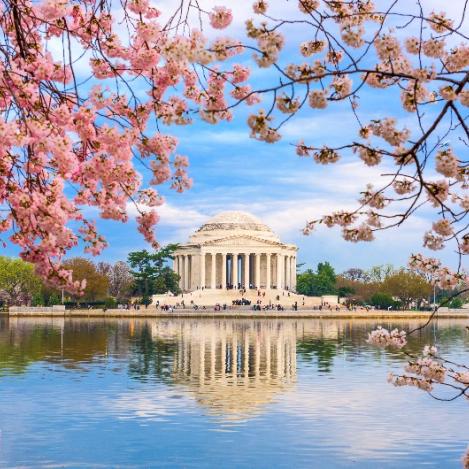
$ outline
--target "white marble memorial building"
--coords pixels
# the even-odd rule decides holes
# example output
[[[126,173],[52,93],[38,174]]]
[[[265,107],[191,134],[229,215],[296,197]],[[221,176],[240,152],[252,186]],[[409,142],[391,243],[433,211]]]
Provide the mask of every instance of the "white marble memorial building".
[[[282,243],[276,234],[267,226],[251,214],[237,211],[219,213],[198,229],[189,239],[188,243],[179,245],[174,257],[174,271],[180,275],[180,287],[184,292],[200,289],[223,289],[254,288],[296,290],[296,261],[297,249],[295,245]]]

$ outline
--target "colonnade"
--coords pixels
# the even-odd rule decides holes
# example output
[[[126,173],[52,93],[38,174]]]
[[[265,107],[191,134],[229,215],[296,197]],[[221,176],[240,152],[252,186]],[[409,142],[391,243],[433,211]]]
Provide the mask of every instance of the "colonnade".
[[[289,382],[296,380],[296,329],[294,324],[270,324],[258,328],[252,325],[245,328],[235,324],[226,324],[222,327],[215,325],[204,325],[200,327],[185,323],[178,330],[179,334],[176,350],[173,370],[176,377],[182,378],[190,376],[201,384],[207,384],[213,381],[223,382],[225,378],[231,375],[231,384],[247,382],[250,377],[255,381],[262,380],[273,383],[279,379]]]
[[[215,252],[202,250],[198,252],[177,252],[174,258],[174,270],[180,277],[180,288],[184,291],[209,288],[214,289],[262,288],[269,289],[274,288],[292,290],[296,290],[296,252],[254,252]]]

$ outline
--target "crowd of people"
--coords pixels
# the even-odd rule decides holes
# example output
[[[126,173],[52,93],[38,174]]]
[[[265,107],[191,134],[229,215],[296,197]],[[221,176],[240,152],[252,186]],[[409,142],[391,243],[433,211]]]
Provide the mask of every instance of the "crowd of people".
[[[239,287],[240,298],[232,300],[231,305],[217,303],[212,308],[204,305],[200,306],[195,304],[194,300],[190,300],[190,304],[187,306],[184,299],[174,305],[160,305],[158,301],[155,306],[159,310],[172,312],[178,310],[191,309],[196,311],[201,310],[223,311],[247,307],[251,307],[243,309],[249,309],[253,311],[284,311],[286,310],[297,311],[305,308],[305,296],[300,301],[300,306],[297,300],[289,306],[285,306],[281,300],[281,295],[276,295],[274,302],[266,303],[264,299],[267,293],[258,288],[257,293],[257,299],[255,304],[243,296],[247,291],[240,286]],[[330,304],[326,302],[322,304],[308,307],[309,310],[318,311],[333,311],[337,312],[342,311],[368,311],[373,308],[369,306],[361,306],[341,304]],[[134,305],[124,305],[129,309],[140,309],[139,305]],[[286,296],[290,297],[290,291],[282,292],[282,296]]]

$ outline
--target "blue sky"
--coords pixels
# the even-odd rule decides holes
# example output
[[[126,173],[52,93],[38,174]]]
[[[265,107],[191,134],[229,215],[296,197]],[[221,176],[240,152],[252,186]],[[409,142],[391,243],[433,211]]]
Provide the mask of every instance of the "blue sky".
[[[337,145],[350,142],[356,135],[358,127],[347,104],[339,103],[321,111],[305,108],[297,118],[289,122],[282,132],[283,140],[273,145],[250,139],[246,121],[251,109],[241,108],[236,110],[232,123],[214,126],[196,120],[192,126],[172,128],[167,131],[180,139],[178,152],[191,158],[190,175],[195,182],[192,189],[180,195],[161,185],[159,189],[166,199],[166,204],[160,210],[161,220],[157,227],[157,237],[162,244],[173,242],[185,242],[190,234],[213,215],[226,210],[243,210],[253,213],[266,223],[286,242],[299,245],[298,261],[311,268],[321,261],[329,260],[340,272],[352,266],[366,268],[376,264],[391,263],[395,265],[405,265],[411,252],[422,251],[422,233],[431,227],[431,220],[426,212],[419,214],[398,230],[391,230],[379,233],[375,242],[354,244],[343,241],[338,230],[323,228],[306,237],[301,233],[306,221],[334,210],[353,207],[360,191],[370,182],[377,182],[379,175],[392,167],[387,164],[378,168],[366,168],[355,155],[345,155],[337,165],[318,166],[310,159],[300,159],[291,145],[303,138],[307,143]],[[115,261],[125,259],[130,251],[148,247],[138,232],[133,218],[125,225],[114,222],[98,221],[98,226],[109,242],[109,246],[97,260]],[[399,119],[411,129],[415,127],[410,115],[400,108],[399,95],[367,88],[361,96],[359,112],[364,121],[391,115]],[[241,29],[244,19],[251,16],[251,1],[241,2],[231,5],[227,2],[204,0],[203,4],[208,7],[218,3],[233,6],[236,20],[225,34],[234,34]],[[296,3],[282,0],[271,0],[273,11],[279,15],[296,9]],[[253,74],[253,83],[262,86],[269,82],[268,72],[258,71]],[[450,4],[450,14],[457,15],[464,1],[456,0]],[[308,38],[292,30],[288,37],[296,44]],[[429,0],[426,5],[441,11],[441,1]],[[154,6],[163,8],[175,0],[155,1]],[[447,251],[442,258],[451,264],[452,253]],[[290,58],[288,47],[280,60]],[[270,101],[265,102],[258,107],[270,107]],[[77,249],[71,254],[80,255],[81,251]],[[8,247],[7,254],[16,252]]]

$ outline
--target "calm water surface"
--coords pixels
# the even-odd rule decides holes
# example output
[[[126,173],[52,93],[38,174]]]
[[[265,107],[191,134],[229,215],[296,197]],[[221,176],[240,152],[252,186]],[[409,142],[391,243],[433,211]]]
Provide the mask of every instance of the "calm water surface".
[[[400,352],[387,352],[370,347],[365,343],[366,333],[377,323],[360,321],[308,320],[118,320],[0,319],[0,467],[7,467],[290,467],[357,467],[362,468],[457,467],[469,441],[469,404],[461,400],[444,404],[415,389],[393,387],[385,382],[388,371],[401,369],[405,359]],[[410,347],[416,350],[435,339],[446,354],[456,360],[469,362],[469,336],[465,328],[469,321],[442,321],[411,340]],[[401,322],[395,326],[406,328],[417,323]]]

